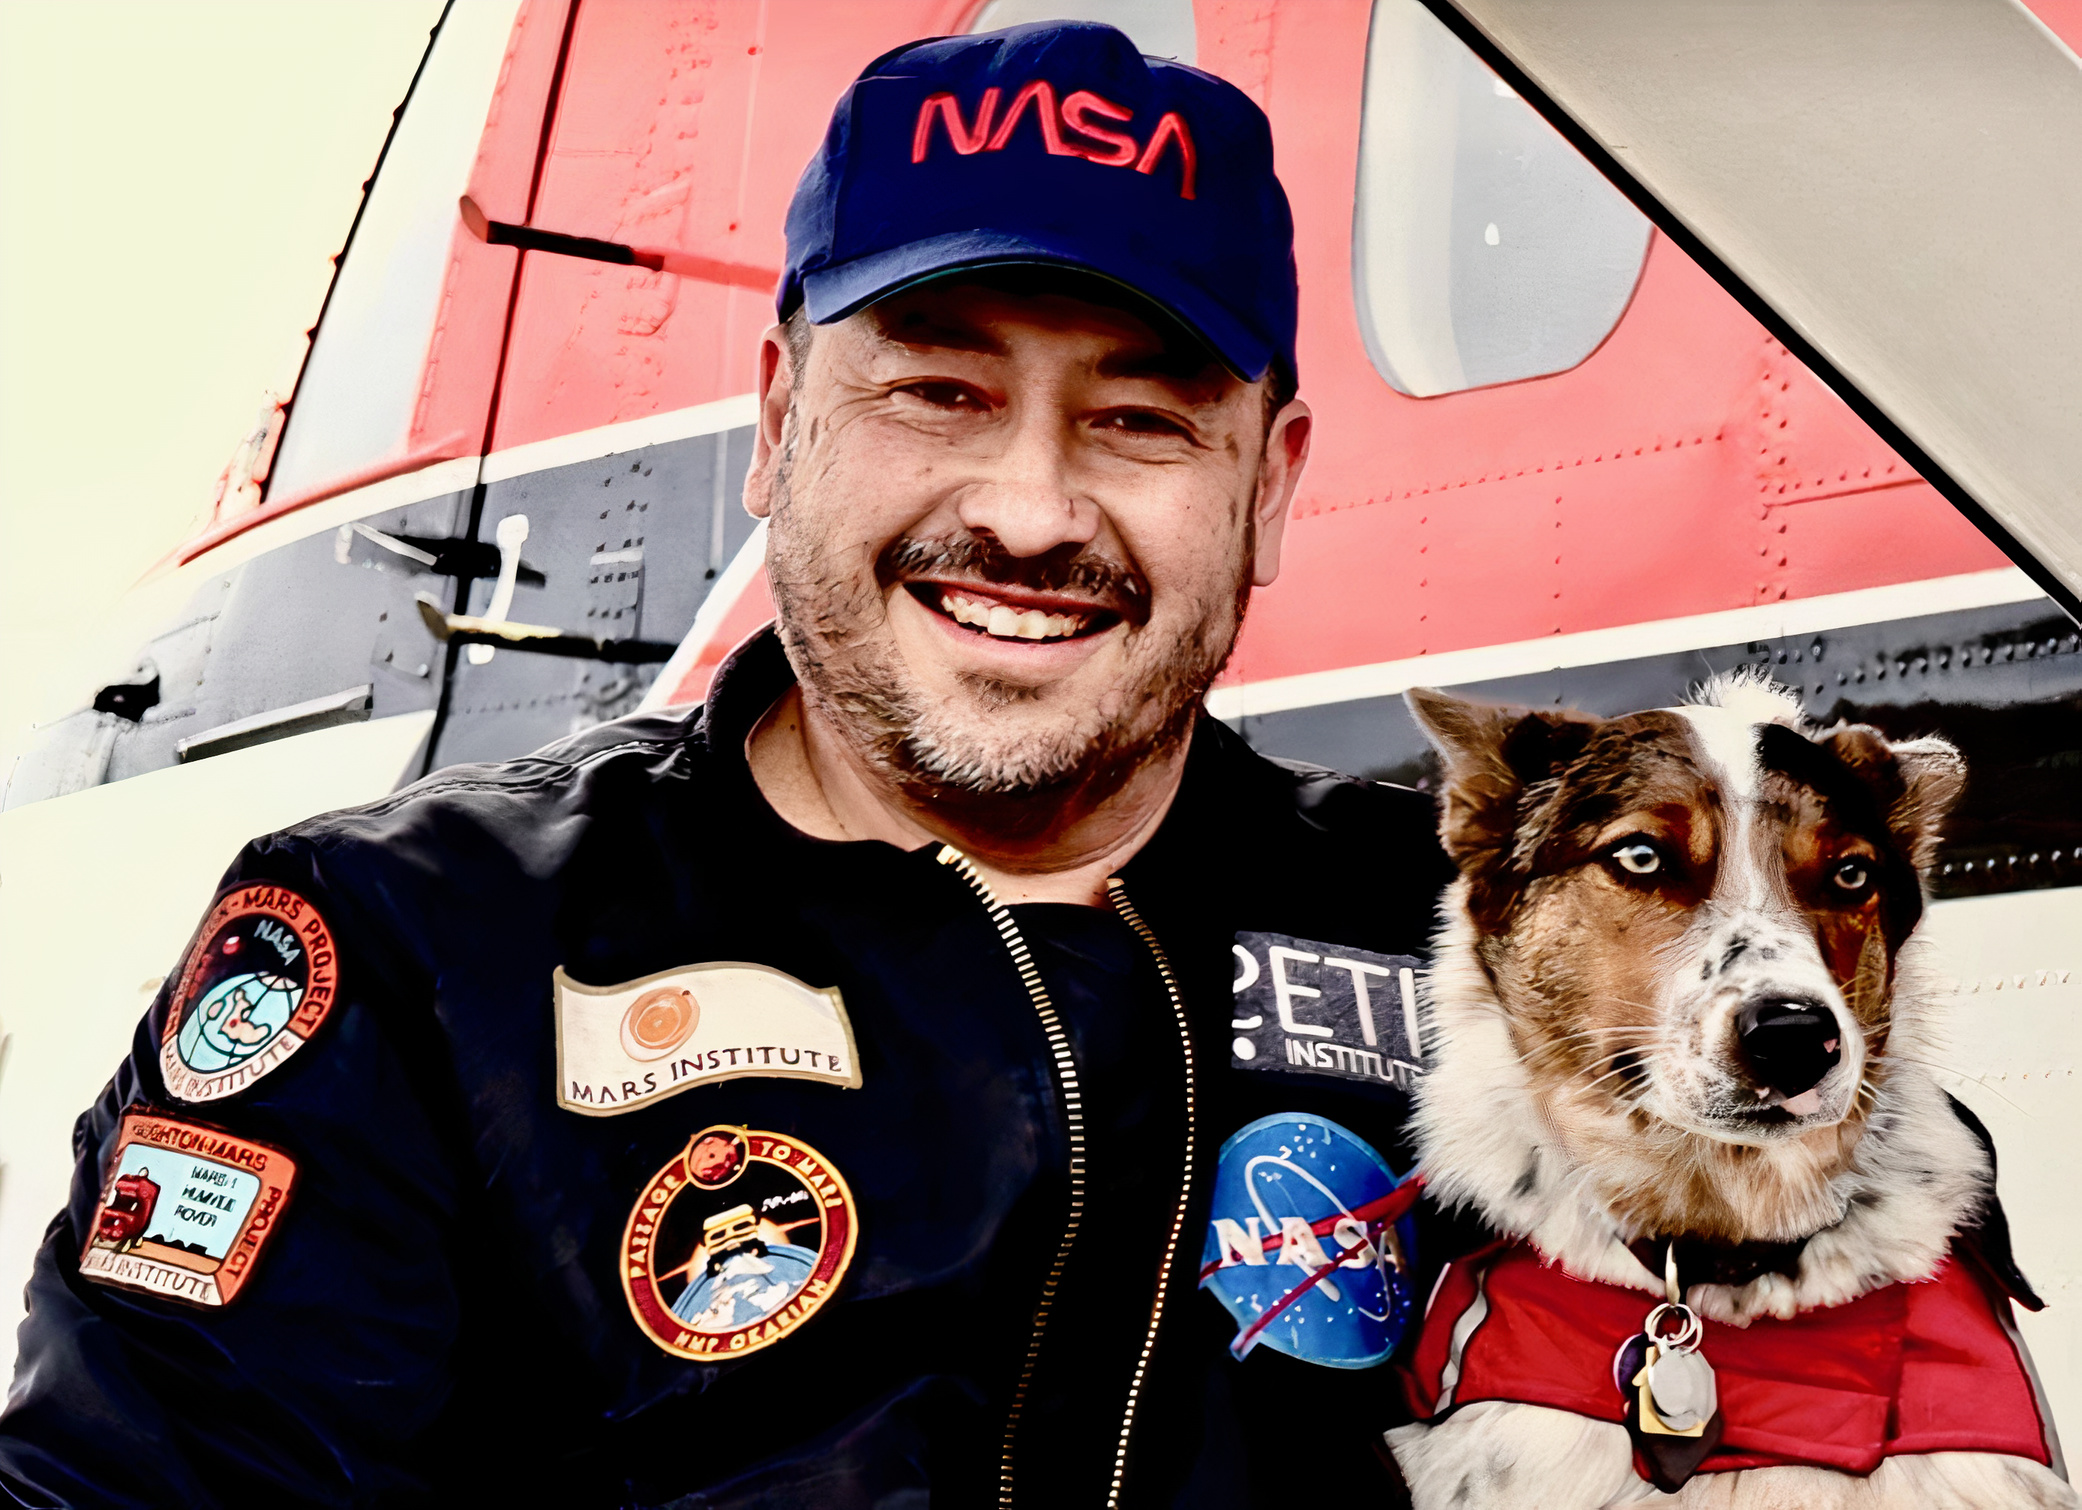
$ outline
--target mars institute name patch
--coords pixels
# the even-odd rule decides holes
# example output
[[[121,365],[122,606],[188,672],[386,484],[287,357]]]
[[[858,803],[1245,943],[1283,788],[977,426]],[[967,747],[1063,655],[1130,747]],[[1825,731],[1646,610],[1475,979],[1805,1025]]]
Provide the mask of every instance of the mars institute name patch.
[[[204,1307],[229,1305],[247,1281],[267,1241],[277,1228],[296,1176],[295,1163],[281,1151],[187,1121],[131,1110],[123,1115],[117,1146],[80,1261],[81,1274],[95,1281]]]
[[[338,997],[337,953],[330,930],[314,906],[292,891],[275,885],[240,886],[221,897],[205,920],[171,994],[161,1048],[161,1069],[169,1095],[188,1102],[208,1102],[242,1091],[285,1061],[317,1032]]]
[[[858,1228],[853,1198],[844,1180],[824,1157],[797,1140],[746,1128],[724,1125],[704,1129],[648,1183],[632,1210],[623,1241],[622,1284],[632,1312],[642,1330],[664,1350],[689,1359],[745,1355],[776,1343],[806,1322],[827,1300],[852,1262]]]
[[[747,1076],[802,1078],[855,1089],[861,1085],[850,1024],[836,988],[815,988],[780,971],[756,964],[721,962],[676,968],[617,985],[595,987],[574,980],[560,968],[554,972],[558,1058],[558,1104],[584,1115],[614,1115],[630,1111],[699,1084]]]

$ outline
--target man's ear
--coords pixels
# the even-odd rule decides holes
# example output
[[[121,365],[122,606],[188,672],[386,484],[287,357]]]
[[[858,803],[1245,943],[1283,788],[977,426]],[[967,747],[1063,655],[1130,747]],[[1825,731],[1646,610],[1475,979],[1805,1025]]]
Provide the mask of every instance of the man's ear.
[[[1920,872],[1927,873],[1936,857],[1945,820],[1966,787],[1966,764],[1956,747],[1937,736],[1892,743],[1870,726],[1852,725],[1834,730],[1821,741],[1874,792],[1890,832]]]
[[[1285,524],[1311,447],[1312,413],[1303,399],[1295,398],[1282,408],[1268,431],[1254,504],[1256,549],[1253,564],[1253,585],[1269,586],[1278,576]]]
[[[1434,689],[1414,688],[1404,694],[1407,707],[1439,753],[1444,767],[1440,835],[1445,849],[1467,875],[1492,874],[1510,858],[1522,816],[1520,799],[1529,786],[1558,774],[1581,752],[1599,720],[1571,710],[1546,711],[1471,702]]]
[[[798,378],[795,373],[785,325],[774,324],[765,331],[759,353],[758,406],[753,455],[743,485],[744,508],[755,518],[766,519],[771,515],[775,485],[790,404]]]

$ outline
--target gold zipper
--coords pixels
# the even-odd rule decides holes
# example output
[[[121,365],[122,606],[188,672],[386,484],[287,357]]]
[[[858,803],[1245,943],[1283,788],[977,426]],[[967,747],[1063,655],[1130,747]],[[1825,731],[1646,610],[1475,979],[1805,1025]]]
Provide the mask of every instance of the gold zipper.
[[[1000,1507],[1012,1506],[1014,1449],[1019,1421],[1037,1365],[1040,1347],[1070,1253],[1082,1220],[1086,1198],[1084,1117],[1077,1068],[1069,1040],[1016,923],[970,859],[950,845],[941,846],[937,862],[954,867],[984,905],[1013,960],[1047,1038],[1064,1107],[1067,1134],[1070,1201],[1065,1230],[1037,1303],[1028,1351],[1017,1382],[1002,1441],[999,1488]]]
[[[1131,1383],[1117,1448],[1107,1503],[1108,1510],[1118,1510],[1136,1409],[1156,1342],[1192,1193],[1195,1169],[1197,1108],[1195,1065],[1189,1021],[1174,973],[1162,945],[1129,899],[1122,881],[1114,876],[1107,881],[1108,896],[1118,914],[1149,948],[1162,978],[1181,1038],[1185,1075],[1186,1124],[1181,1191],[1166,1240],[1148,1328]]]
[[[955,868],[983,904],[1013,960],[1049,1043],[1064,1104],[1069,1149],[1070,1205],[1064,1233],[1037,1304],[1029,1346],[1015,1390],[1001,1446],[999,1504],[1005,1510],[1012,1506],[1014,1450],[1020,1416],[1037,1366],[1041,1343],[1085,1207],[1085,1140],[1081,1090],[1069,1039],[1015,920],[970,859],[951,845],[940,847],[937,862]],[[1106,1505],[1109,1510],[1118,1510],[1134,1420],[1167,1301],[1169,1287],[1193,1189],[1197,1115],[1196,1076],[1189,1021],[1167,953],[1130,900],[1119,878],[1108,878],[1106,890],[1117,913],[1148,947],[1163,981],[1182,1041],[1185,1075],[1186,1123],[1181,1194],[1167,1234],[1146,1336],[1129,1387]]]

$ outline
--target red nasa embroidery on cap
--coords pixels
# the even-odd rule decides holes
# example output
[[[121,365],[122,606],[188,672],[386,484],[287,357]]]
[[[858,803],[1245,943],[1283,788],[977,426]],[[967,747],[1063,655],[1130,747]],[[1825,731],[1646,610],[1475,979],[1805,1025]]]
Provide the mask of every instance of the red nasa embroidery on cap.
[[[1141,174],[1152,174],[1170,146],[1174,148],[1180,164],[1180,198],[1195,199],[1197,152],[1188,126],[1176,111],[1167,112],[1157,120],[1146,145],[1139,147],[1133,136],[1098,125],[1090,117],[1097,116],[1117,122],[1131,122],[1134,112],[1088,90],[1073,91],[1058,106],[1055,88],[1046,80],[1031,80],[1020,88],[1002,118],[996,116],[1002,93],[998,86],[987,88],[978,100],[973,128],[963,121],[959,100],[949,92],[936,93],[922,102],[914,129],[911,160],[915,164],[928,160],[936,121],[945,127],[945,136],[958,155],[1003,151],[1031,103],[1043,144],[1050,155],[1081,157],[1101,166],[1132,167]],[[1075,135],[1104,146],[1092,146]]]
[[[338,998],[337,952],[328,926],[314,906],[289,888],[263,883],[239,887],[222,896],[203,923],[169,1000],[159,1060],[168,1093],[185,1102],[206,1102],[236,1094],[282,1064],[316,1033]]]
[[[279,1150],[196,1123],[134,1109],[124,1113],[117,1143],[79,1262],[81,1275],[98,1283],[135,1290],[200,1307],[220,1307],[230,1303],[249,1280],[264,1247],[278,1227],[296,1177],[296,1162]]]

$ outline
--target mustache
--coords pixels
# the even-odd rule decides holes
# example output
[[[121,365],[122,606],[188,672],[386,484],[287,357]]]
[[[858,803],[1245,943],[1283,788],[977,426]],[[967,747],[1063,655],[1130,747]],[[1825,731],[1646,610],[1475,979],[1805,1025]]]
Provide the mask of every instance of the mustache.
[[[1043,592],[1070,592],[1091,598],[1137,626],[1148,621],[1150,590],[1139,574],[1083,546],[1068,544],[1035,556],[1016,556],[991,537],[970,535],[952,539],[900,538],[883,551],[876,567],[883,586],[910,577],[963,577],[982,585],[994,585]]]

